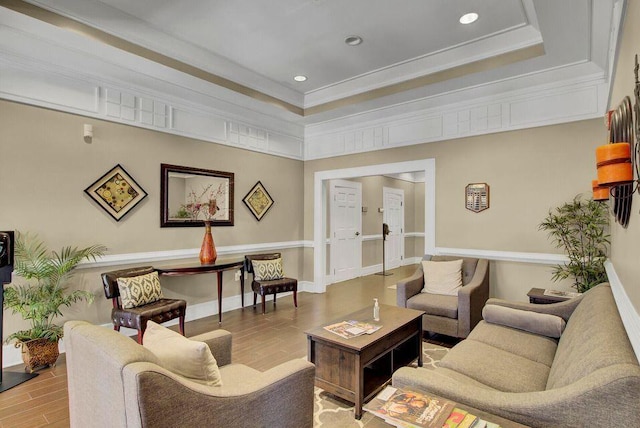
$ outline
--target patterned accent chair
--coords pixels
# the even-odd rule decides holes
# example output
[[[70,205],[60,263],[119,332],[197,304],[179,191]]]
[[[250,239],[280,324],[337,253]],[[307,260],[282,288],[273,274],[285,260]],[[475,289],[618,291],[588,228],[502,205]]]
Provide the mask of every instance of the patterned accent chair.
[[[293,292],[294,307],[297,307],[297,289],[298,283],[297,279],[284,277],[282,273],[282,260],[281,253],[270,253],[268,254],[257,254],[245,256],[245,270],[249,273],[253,275],[252,288],[254,295],[253,304],[255,308],[258,293],[261,297],[262,314],[265,315],[265,295],[273,294],[274,308],[276,303],[276,294],[284,292]],[[254,265],[260,266],[259,270],[254,269]]]
[[[154,268],[150,266],[145,266],[102,273],[101,277],[106,298],[111,299],[113,303],[111,318],[114,325],[114,330],[119,331],[121,327],[125,327],[135,329],[138,331],[137,337],[138,343],[142,344],[143,340],[143,335],[149,320],[159,323],[163,323],[178,317],[180,333],[184,336],[184,328],[186,309],[186,301],[179,299],[168,299],[163,297],[155,301],[130,308],[124,308],[122,304],[122,300],[119,289],[118,282],[118,278],[132,278],[137,277],[155,272]]]

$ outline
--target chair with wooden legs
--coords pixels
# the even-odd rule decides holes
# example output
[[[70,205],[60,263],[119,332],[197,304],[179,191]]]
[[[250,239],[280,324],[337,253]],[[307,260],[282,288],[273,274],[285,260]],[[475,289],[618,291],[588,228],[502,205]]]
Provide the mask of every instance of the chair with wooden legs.
[[[136,329],[138,343],[142,344],[144,332],[149,320],[158,323],[162,323],[178,317],[180,333],[184,336],[184,328],[186,308],[186,301],[179,299],[169,299],[163,298],[156,270],[150,266],[146,266],[102,273],[102,278],[105,295],[108,299],[112,299],[113,305],[111,316],[115,331],[119,331],[121,327]]]
[[[281,253],[271,253],[267,254],[257,254],[245,256],[245,270],[253,275],[252,288],[254,294],[253,305],[256,306],[258,293],[261,297],[262,314],[265,315],[265,301],[266,295],[273,294],[274,308],[276,303],[276,294],[284,292],[293,292],[293,298],[295,307],[297,307],[297,287],[298,283],[297,279],[284,277],[282,267],[282,260]]]

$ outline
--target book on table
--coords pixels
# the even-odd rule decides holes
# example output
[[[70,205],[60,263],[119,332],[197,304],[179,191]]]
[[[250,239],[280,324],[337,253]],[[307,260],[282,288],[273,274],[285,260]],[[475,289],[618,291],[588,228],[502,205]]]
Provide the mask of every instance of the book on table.
[[[324,329],[347,339],[365,334],[371,334],[379,330],[383,326],[352,320],[335,323],[324,327]]]
[[[401,428],[501,428],[496,424],[490,423],[462,409],[454,402],[432,394],[409,388],[397,388],[388,386],[373,399],[364,405],[363,409],[383,419],[389,424]]]

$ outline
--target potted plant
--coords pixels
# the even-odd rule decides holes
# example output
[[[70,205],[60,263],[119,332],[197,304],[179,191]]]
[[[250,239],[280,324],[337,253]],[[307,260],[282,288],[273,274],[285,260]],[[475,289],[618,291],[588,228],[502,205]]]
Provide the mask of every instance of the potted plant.
[[[12,310],[30,323],[30,328],[13,333],[8,336],[6,342],[14,341],[17,348],[22,346],[22,355],[26,370],[33,372],[35,368],[54,365],[59,355],[58,342],[63,335],[63,327],[53,323],[55,318],[62,315],[61,308],[70,306],[76,302],[85,300],[91,302],[94,296],[87,291],[79,290],[68,291],[66,285],[77,265],[84,260],[94,260],[104,254],[107,248],[99,244],[80,249],[70,246],[62,248],[60,252],[50,251],[36,235],[16,233],[14,272],[21,277],[28,281],[24,284],[6,286],[4,292],[4,307]]]
[[[556,281],[572,277],[574,281],[573,287],[580,293],[584,292],[598,284],[608,281],[604,266],[608,253],[610,241],[608,232],[609,216],[606,204],[589,199],[585,199],[579,194],[573,200],[551,210],[538,229],[547,231],[557,248],[564,248],[570,260],[565,264],[554,266],[552,279]]]

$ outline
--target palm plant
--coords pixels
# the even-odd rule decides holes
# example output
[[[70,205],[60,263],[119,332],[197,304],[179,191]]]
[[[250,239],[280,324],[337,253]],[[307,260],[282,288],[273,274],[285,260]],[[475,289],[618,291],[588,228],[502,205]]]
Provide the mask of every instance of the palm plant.
[[[34,235],[16,233],[14,272],[19,276],[30,281],[23,285],[10,285],[5,288],[4,295],[4,306],[21,315],[23,319],[30,321],[31,328],[10,334],[6,341],[24,342],[35,339],[43,338],[57,342],[63,335],[62,327],[53,323],[54,318],[62,315],[61,308],[70,306],[76,302],[85,300],[90,302],[94,299],[92,294],[86,291],[80,290],[69,291],[65,285],[71,276],[76,266],[83,260],[94,260],[104,254],[107,248],[99,244],[80,249],[70,246],[62,248],[60,252],[50,251],[41,240]]]
[[[579,292],[584,292],[596,285],[607,280],[604,264],[607,257],[610,241],[607,231],[609,223],[609,216],[606,204],[583,198],[578,194],[571,202],[567,202],[551,211],[545,219],[539,226],[540,230],[548,231],[550,237],[554,242],[557,248],[564,248],[569,258],[568,263],[554,267],[552,279],[556,281],[572,277],[574,281],[573,287]]]

